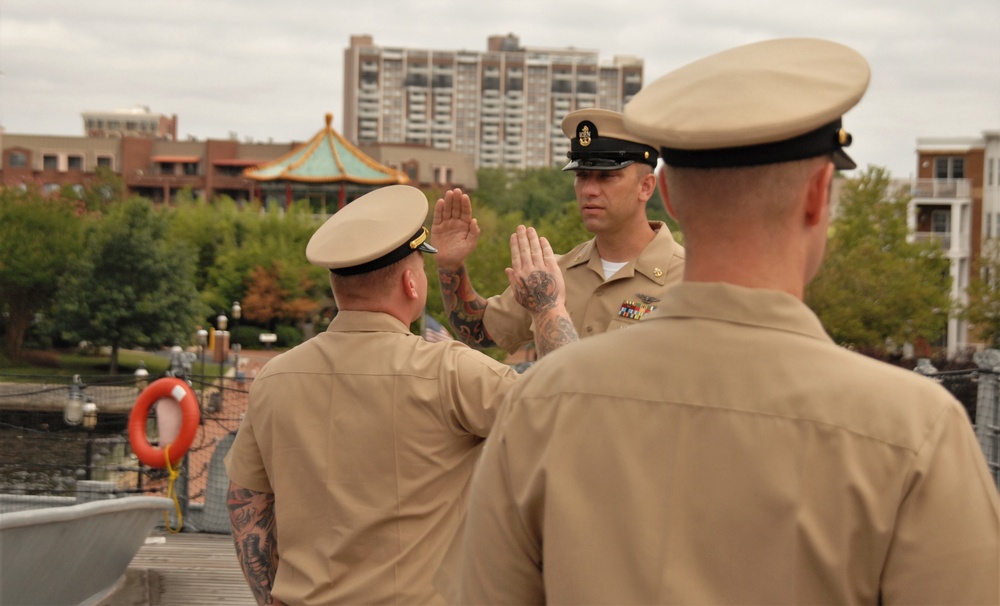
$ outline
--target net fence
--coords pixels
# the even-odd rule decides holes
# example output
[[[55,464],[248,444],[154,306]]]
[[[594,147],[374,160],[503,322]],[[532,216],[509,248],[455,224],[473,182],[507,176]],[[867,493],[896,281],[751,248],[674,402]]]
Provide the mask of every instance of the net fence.
[[[169,470],[142,465],[133,451],[128,436],[128,418],[133,405],[147,382],[133,377],[110,381],[107,376],[82,376],[59,383],[60,377],[45,377],[45,383],[38,383],[28,376],[0,375],[0,513],[129,495],[168,496]],[[193,443],[179,466],[175,489],[182,520],[172,510],[171,527],[183,526],[185,531],[230,532],[226,501],[228,483],[223,462],[246,408],[251,379],[189,375],[187,379],[198,399],[202,417]],[[67,402],[74,397],[96,404],[96,424],[88,429],[85,422],[67,424]],[[152,414],[146,426],[150,444],[157,447],[156,422]]]

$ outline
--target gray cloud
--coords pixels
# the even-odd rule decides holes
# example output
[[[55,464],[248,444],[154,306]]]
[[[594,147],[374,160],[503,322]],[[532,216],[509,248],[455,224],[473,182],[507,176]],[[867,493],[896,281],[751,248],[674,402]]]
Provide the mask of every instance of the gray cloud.
[[[256,140],[306,140],[322,126],[323,114],[333,111],[339,126],[343,79],[343,52],[352,34],[371,34],[381,46],[484,50],[489,35],[515,33],[526,46],[593,48],[609,61],[614,55],[634,55],[645,59],[647,81],[691,60],[739,44],[781,36],[823,37],[851,45],[868,58],[874,75],[869,93],[844,121],[856,137],[851,153],[861,163],[885,166],[898,178],[912,175],[917,136],[979,136],[983,130],[1000,130],[1000,2],[986,0],[943,3],[931,0],[841,1],[641,0],[625,5],[596,0],[512,0],[491,4],[454,0],[356,2],[232,0],[149,0],[122,2],[116,0],[0,2],[0,123],[9,133],[81,134],[81,111],[147,105],[154,111],[178,115],[181,136],[225,138],[231,131]]]

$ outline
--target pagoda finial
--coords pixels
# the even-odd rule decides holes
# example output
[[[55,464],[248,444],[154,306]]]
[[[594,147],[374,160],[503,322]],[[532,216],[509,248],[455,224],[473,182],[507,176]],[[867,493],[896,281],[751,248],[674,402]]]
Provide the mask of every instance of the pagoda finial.
[[[330,130],[332,124],[333,114],[329,112],[325,114],[325,118],[326,128]]]

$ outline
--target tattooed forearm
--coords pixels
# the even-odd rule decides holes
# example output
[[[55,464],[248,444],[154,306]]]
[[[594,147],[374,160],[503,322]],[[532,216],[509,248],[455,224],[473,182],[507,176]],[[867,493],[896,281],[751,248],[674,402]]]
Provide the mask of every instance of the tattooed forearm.
[[[543,356],[563,345],[580,340],[573,324],[566,315],[550,314],[542,319],[536,319],[535,341],[539,356]]]
[[[552,274],[541,270],[536,270],[514,284],[515,300],[532,314],[535,325],[535,342],[539,355],[543,356],[561,346],[578,340],[578,335],[560,300],[557,283]]]
[[[444,308],[450,323],[459,340],[473,347],[482,348],[495,346],[495,342],[491,339],[485,329],[483,321],[487,301],[475,291],[471,284],[470,279],[463,264],[457,271],[439,270],[439,274]]]
[[[234,542],[238,560],[253,594],[259,605],[280,605],[281,602],[273,598],[271,594],[279,561],[277,548],[274,494],[254,491],[231,484],[227,502],[229,510]]]

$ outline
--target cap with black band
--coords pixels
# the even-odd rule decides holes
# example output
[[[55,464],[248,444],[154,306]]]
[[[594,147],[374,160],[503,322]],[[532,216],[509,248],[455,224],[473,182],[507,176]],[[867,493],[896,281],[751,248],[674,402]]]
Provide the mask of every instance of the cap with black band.
[[[337,275],[356,275],[370,272],[393,264],[416,252],[437,253],[436,249],[427,242],[428,231],[423,224],[428,214],[428,201],[420,190],[408,185],[393,185],[377,189],[353,201],[333,215],[314,233],[307,246],[306,255],[311,264],[328,268]]]
[[[838,169],[855,169],[856,163],[843,151],[853,140],[842,126],[842,116],[862,98],[870,80],[870,69],[864,58],[851,48],[823,39],[787,38],[748,44],[703,58],[660,77],[636,94],[624,110],[624,123],[628,131],[652,141],[659,147],[666,165],[685,168],[719,168],[752,166],[797,160],[829,154]]]
[[[563,132],[571,141],[571,150],[567,154],[570,161],[562,170],[619,170],[635,162],[647,164],[655,168],[659,154],[655,146],[628,132],[624,127],[621,113],[595,108],[572,111],[562,121]]]

